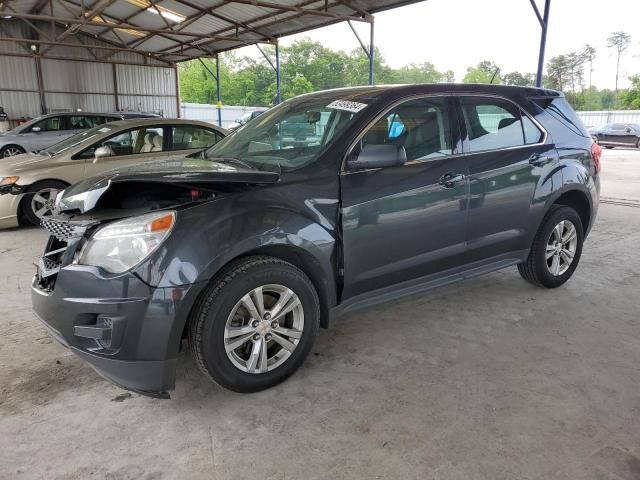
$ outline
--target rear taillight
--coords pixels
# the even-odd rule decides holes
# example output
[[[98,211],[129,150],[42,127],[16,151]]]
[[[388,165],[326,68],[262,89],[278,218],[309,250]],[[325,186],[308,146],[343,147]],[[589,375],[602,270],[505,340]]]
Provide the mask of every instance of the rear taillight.
[[[601,163],[602,149],[599,144],[598,144],[594,142],[591,147],[591,153],[596,172],[600,172],[601,170]]]

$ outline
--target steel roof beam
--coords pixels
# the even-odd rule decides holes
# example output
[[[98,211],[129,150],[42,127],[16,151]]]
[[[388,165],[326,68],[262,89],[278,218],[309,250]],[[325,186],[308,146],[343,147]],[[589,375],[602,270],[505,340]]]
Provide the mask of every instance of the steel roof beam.
[[[227,0],[226,3],[237,3],[241,4],[273,9],[278,11],[280,13],[293,12],[305,15],[312,15],[325,17],[343,21],[351,20],[356,21],[370,22],[372,20],[359,16],[345,15],[337,14],[319,9],[306,9],[299,6],[290,6],[259,0]]]

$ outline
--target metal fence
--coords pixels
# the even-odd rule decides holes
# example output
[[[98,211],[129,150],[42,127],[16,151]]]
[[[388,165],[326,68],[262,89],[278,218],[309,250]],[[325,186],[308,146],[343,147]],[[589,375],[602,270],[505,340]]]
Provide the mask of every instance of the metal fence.
[[[578,111],[576,112],[578,116],[582,121],[586,127],[599,127],[609,123],[635,123],[640,124],[640,110],[615,110],[613,111]]]
[[[180,116],[185,119],[206,121],[218,125],[218,113],[216,105],[207,104],[185,103],[181,103],[180,108]],[[226,128],[237,120],[245,113],[256,110],[265,110],[265,107],[241,106],[235,106],[223,105],[221,111],[222,123],[222,127]]]

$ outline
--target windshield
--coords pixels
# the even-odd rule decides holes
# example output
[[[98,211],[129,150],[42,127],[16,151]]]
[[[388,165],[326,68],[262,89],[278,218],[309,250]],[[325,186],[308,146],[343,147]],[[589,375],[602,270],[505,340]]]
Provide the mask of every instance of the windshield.
[[[95,138],[111,131],[111,127],[104,125],[97,126],[70,137],[45,149],[41,152],[53,155],[57,155],[67,151],[79,145],[85,145],[96,139]]]
[[[209,159],[230,158],[242,161],[255,168],[279,171],[284,171],[296,169],[315,161],[323,149],[337,138],[353,122],[354,118],[368,105],[354,101],[335,99],[335,93],[330,94],[303,96],[288,101],[263,113],[249,122],[243,127],[206,151],[205,158]]]

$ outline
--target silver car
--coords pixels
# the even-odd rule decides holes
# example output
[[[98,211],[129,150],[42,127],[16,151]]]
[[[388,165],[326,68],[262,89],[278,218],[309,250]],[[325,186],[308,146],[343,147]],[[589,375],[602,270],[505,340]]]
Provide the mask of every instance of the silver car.
[[[99,113],[72,112],[68,113],[49,114],[38,117],[15,128],[8,132],[0,134],[0,158],[8,157],[28,152],[34,152],[51,146],[71,136],[98,125],[114,121],[132,118],[140,118],[157,117],[157,115],[141,113]]]
[[[69,185],[111,169],[142,163],[147,161],[165,159],[171,156],[183,157],[205,149],[216,143],[226,136],[226,131],[211,124],[199,121],[159,119],[121,120],[97,126],[58,143],[37,153],[27,153],[0,160],[0,229],[21,224],[38,224],[41,217],[51,211],[58,193]]]

